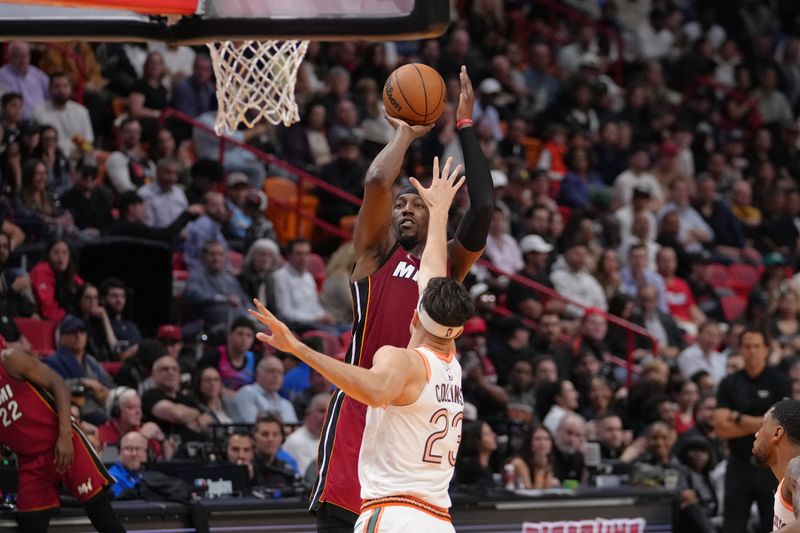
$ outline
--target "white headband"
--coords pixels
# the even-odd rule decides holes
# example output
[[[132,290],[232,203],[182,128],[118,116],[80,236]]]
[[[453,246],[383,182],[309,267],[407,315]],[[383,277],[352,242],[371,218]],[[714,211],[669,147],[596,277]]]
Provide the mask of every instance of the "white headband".
[[[420,298],[417,309],[420,322],[425,330],[436,337],[447,339],[453,339],[459,335],[463,330],[463,326],[456,327],[443,325],[435,321],[427,312],[424,308],[422,298]]]

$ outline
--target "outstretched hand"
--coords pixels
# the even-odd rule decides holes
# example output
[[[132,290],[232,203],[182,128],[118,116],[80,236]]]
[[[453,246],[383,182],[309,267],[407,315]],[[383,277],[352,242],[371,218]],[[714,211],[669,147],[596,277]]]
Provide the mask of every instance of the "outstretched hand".
[[[295,353],[299,345],[299,341],[284,323],[279,320],[257,299],[253,299],[254,304],[258,310],[249,309],[248,311],[251,316],[267,327],[271,331],[271,335],[262,332],[256,333],[256,338],[261,341],[269,344],[278,350],[291,353]]]
[[[435,156],[433,164],[433,175],[430,187],[426,188],[415,178],[409,178],[410,183],[415,187],[423,201],[428,208],[430,212],[438,211],[446,214],[448,211],[455,195],[465,181],[465,176],[458,177],[461,171],[461,164],[457,165],[451,173],[450,170],[454,160],[451,157],[447,159],[440,175],[439,166],[439,159]]]
[[[462,65],[459,75],[460,84],[461,88],[459,97],[459,101],[456,113],[456,120],[459,121],[465,119],[471,120],[473,116],[475,98],[472,84],[467,72],[466,67]]]
[[[411,125],[399,118],[391,116],[384,110],[384,115],[386,119],[393,128],[398,131],[403,130],[408,131],[414,139],[424,136],[427,133],[433,128],[435,124],[423,125]]]

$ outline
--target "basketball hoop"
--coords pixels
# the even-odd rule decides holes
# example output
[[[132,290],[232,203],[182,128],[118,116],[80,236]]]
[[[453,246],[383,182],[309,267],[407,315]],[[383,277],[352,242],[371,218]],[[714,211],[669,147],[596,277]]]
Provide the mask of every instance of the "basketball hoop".
[[[35,41],[69,40],[139,42],[161,41],[178,45],[208,44],[215,74],[218,105],[215,130],[218,134],[234,132],[241,123],[251,128],[263,120],[287,126],[300,120],[294,94],[298,71],[310,41],[346,41],[361,40],[373,42],[430,38],[443,34],[450,21],[450,0],[366,0],[347,2],[324,0],[0,0],[0,16],[5,38]]]
[[[231,135],[241,122],[251,128],[264,119],[275,125],[283,123],[286,127],[299,120],[299,113],[294,93],[298,70],[306,53],[309,41],[289,40],[249,41],[227,41],[208,43],[216,79],[218,109],[215,124],[215,131],[218,135],[224,132]]]

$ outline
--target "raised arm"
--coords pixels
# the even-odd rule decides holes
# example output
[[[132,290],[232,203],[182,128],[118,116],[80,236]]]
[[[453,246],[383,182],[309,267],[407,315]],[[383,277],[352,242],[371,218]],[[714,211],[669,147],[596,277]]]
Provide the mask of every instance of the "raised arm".
[[[10,245],[11,250],[12,250],[25,241],[25,234],[21,228],[15,224],[5,219],[2,223],[1,230],[5,233],[9,235]]]
[[[392,204],[392,187],[399,174],[407,150],[414,140],[428,132],[434,126],[411,126],[400,120],[387,115],[386,118],[395,129],[394,137],[375,158],[366,173],[363,202],[360,209],[354,235],[354,245],[356,257],[356,271],[367,269],[354,274],[354,278],[370,274],[377,263],[388,250],[392,242],[390,233]],[[365,260],[370,263],[364,264]]]
[[[344,363],[310,348],[295,337],[293,333],[256,299],[254,303],[259,311],[250,309],[250,315],[269,328],[271,335],[259,332],[256,338],[271,345],[277,349],[294,355],[325,377],[348,395],[360,402],[372,407],[378,407],[390,404],[401,396],[415,375],[424,374],[425,370],[419,357],[410,357],[406,350],[385,346],[379,349],[375,354],[372,367],[368,369]]]
[[[466,68],[462,66],[460,74],[461,91],[456,115],[457,121],[457,133],[463,152],[467,186],[470,202],[469,208],[458,227],[455,237],[450,246],[450,274],[454,279],[463,280],[472,266],[481,256],[486,243],[493,212],[493,186],[488,162],[481,149],[472,125],[472,120],[474,105],[474,93]]]
[[[64,381],[51,369],[39,361],[38,357],[32,356],[18,349],[10,349],[2,352],[2,362],[6,369],[13,377],[25,380],[48,391],[53,397],[59,424],[59,435],[56,443],[55,454],[55,460],[58,470],[63,471],[72,463],[73,457],[71,415],[70,411],[71,395]]]
[[[417,281],[420,298],[432,277],[447,277],[447,224],[449,208],[458,189],[463,185],[465,178],[458,179],[461,169],[460,164],[450,173],[453,159],[448,157],[440,175],[439,168],[439,159],[434,157],[432,182],[429,188],[423,187],[416,178],[410,178],[410,182],[417,190],[421,198],[429,210],[429,217],[427,238],[422,256]]]

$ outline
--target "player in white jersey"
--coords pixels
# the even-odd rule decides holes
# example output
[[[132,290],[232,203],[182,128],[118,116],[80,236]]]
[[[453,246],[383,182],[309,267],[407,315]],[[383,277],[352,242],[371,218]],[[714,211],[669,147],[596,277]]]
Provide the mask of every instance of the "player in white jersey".
[[[346,364],[311,349],[302,343],[258,301],[253,301],[259,310],[250,313],[270,329],[272,334],[257,333],[258,338],[283,351],[293,354],[326,377],[350,396],[368,406],[358,468],[361,486],[362,508],[354,533],[381,533],[421,531],[426,533],[454,532],[448,511],[450,503],[447,491],[455,463],[463,415],[463,399],[461,391],[461,369],[454,357],[454,341],[473,312],[471,298],[462,284],[447,277],[446,227],[448,210],[456,192],[464,182],[463,178],[457,181],[460,166],[450,173],[452,160],[448,159],[439,176],[438,159],[434,159],[432,185],[426,189],[410,178],[430,212],[427,241],[421,259],[417,281],[420,300],[410,325],[411,337],[407,348],[384,346],[375,353],[373,366],[368,369]]]
[[[752,450],[755,463],[761,466],[770,468],[775,476],[780,482],[774,496],[773,531],[777,531],[795,522],[794,493],[794,483],[788,474],[788,467],[791,460],[800,455],[800,401],[787,399],[775,403],[765,414],[760,428],[756,434]]]

